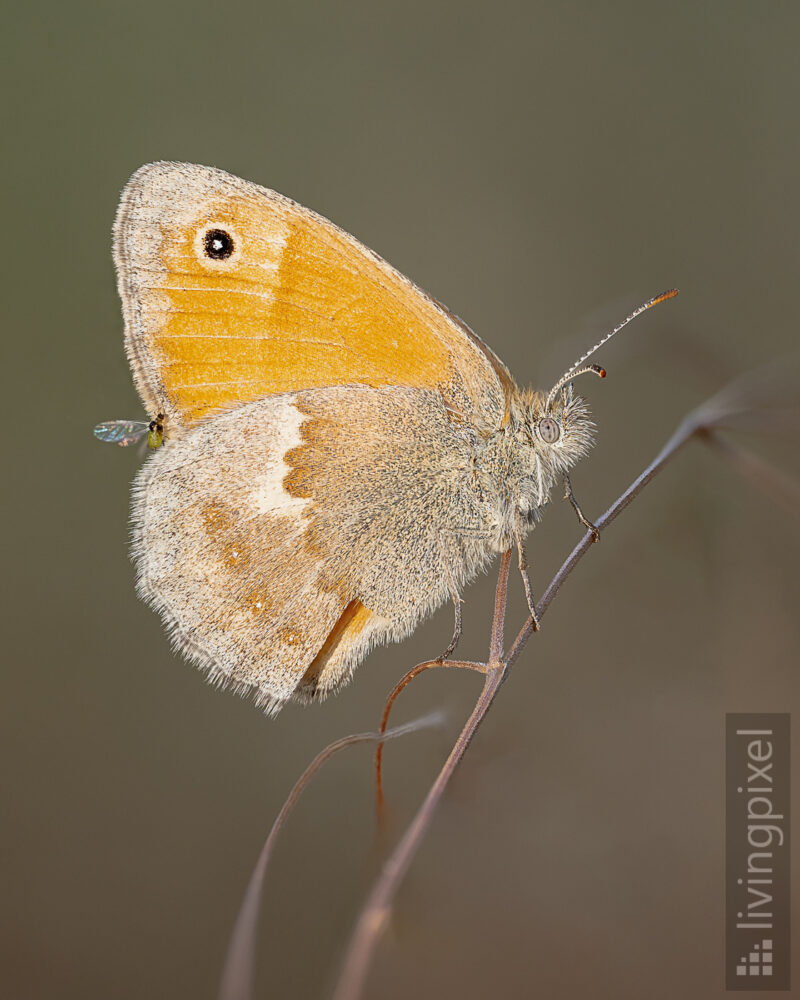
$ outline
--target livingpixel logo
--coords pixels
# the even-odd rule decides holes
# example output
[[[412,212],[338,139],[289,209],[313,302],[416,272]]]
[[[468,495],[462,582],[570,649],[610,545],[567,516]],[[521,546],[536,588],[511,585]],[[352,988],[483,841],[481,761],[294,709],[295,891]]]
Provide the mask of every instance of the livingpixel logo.
[[[790,812],[789,785],[790,719],[787,713],[753,714],[727,714],[726,721],[726,989],[731,990],[790,990]]]

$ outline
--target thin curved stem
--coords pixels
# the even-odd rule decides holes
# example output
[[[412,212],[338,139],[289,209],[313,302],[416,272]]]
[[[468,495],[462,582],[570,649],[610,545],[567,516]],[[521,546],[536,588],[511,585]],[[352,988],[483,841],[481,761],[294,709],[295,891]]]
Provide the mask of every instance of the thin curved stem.
[[[764,492],[776,503],[794,518],[800,508],[800,486],[795,479],[775,467],[750,450],[737,443],[732,442],[710,431],[703,435],[703,441],[734,465],[735,469],[752,484]]]
[[[504,668],[500,665],[487,669],[485,682],[477,702],[443,767],[410,825],[385,865],[362,910],[349,945],[341,975],[332,1000],[348,1000],[360,994],[375,944],[383,929],[390,913],[392,899],[418,849],[437,806],[451,777],[491,704],[503,680]]]
[[[429,669],[442,668],[457,668],[470,669],[483,673],[487,670],[485,664],[469,661],[439,660],[430,660],[418,664],[407,672],[395,686],[386,699],[384,709],[379,728],[379,733],[385,733],[389,718],[394,702],[403,689],[418,676]],[[375,754],[376,801],[378,813],[380,819],[384,804],[382,772],[382,763],[384,742],[380,741],[376,749]]]
[[[510,550],[502,554],[496,589],[494,611],[491,632],[489,663],[496,664],[501,661],[503,648],[505,615],[507,603],[507,592],[511,555]],[[381,733],[385,730],[393,703],[401,691],[418,675],[428,669],[438,667],[451,667],[466,668],[485,673],[488,664],[471,661],[435,660],[423,662],[412,668],[398,683],[389,695],[386,701],[380,727]],[[382,775],[383,742],[376,749],[375,759],[376,779],[376,794],[379,817],[384,803]]]
[[[504,631],[507,602],[507,593],[509,573],[512,553],[510,549],[502,553],[496,588],[494,610],[490,641],[489,664],[496,665],[502,660],[504,643]]]
[[[341,975],[333,996],[335,1000],[345,1000],[359,995],[363,986],[372,953],[390,912],[391,902],[422,840],[445,789],[492,703],[504,679],[505,665],[502,660],[502,651],[511,550],[502,554],[496,589],[489,662],[486,666],[485,682],[474,708],[457,739],[445,763],[413,820],[385,865],[362,910],[349,945]]]
[[[345,748],[368,742],[383,741],[401,736],[441,721],[441,712],[433,714],[386,732],[371,732],[349,735],[330,744],[316,755],[292,788],[269,832],[253,872],[232,932],[218,994],[219,1000],[249,1000],[253,995],[256,932],[264,879],[277,836],[297,801],[315,774],[334,755]]]
[[[613,504],[596,520],[595,525],[600,531],[608,527],[688,441],[702,429],[691,414],[681,424],[656,457]],[[541,619],[546,612],[560,588],[595,541],[593,531],[587,530],[560,568],[546,589],[537,607],[537,618]],[[516,637],[507,657],[508,667],[512,665],[524,648],[534,630],[532,618],[529,618]]]

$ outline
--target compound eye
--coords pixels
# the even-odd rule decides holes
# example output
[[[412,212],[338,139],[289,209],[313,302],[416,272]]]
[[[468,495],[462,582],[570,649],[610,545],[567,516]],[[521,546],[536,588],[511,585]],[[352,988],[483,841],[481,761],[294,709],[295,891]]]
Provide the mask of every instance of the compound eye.
[[[559,424],[553,417],[545,416],[538,423],[538,432],[540,437],[545,443],[554,444],[559,438],[561,433],[561,429]]]

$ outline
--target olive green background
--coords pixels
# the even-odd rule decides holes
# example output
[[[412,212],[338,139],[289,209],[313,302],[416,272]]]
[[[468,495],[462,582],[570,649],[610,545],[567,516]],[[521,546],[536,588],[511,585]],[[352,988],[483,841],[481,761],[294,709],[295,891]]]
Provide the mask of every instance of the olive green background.
[[[127,551],[129,486],[141,456],[95,442],[90,429],[99,420],[143,415],[125,363],[109,236],[120,188],[139,164],[164,157],[217,165],[288,194],[348,229],[464,317],[523,381],[548,381],[636,302],[676,284],[682,295],[640,320],[601,354],[609,379],[582,383],[599,425],[598,446],[572,478],[586,512],[597,515],[647,463],[685,413],[736,374],[797,351],[800,11],[796,3],[491,2],[215,3],[207,2],[16,3],[3,17],[3,193],[4,429],[2,765],[0,991],[6,998],[213,998],[239,899],[267,830],[294,778],[328,740],[376,726],[385,694],[408,667],[439,652],[451,635],[451,609],[444,609],[402,645],[374,652],[342,695],[315,708],[289,707],[273,722],[236,696],[217,692],[171,652],[157,617],[136,599]],[[504,689],[457,777],[402,890],[369,978],[368,997],[722,997],[723,989],[724,712],[798,709],[798,521],[699,443],[680,456],[594,548],[564,589]],[[388,831],[375,834],[369,750],[350,750],[321,774],[289,822],[267,879],[260,935],[258,996],[325,998],[361,899],[438,767],[480,688],[478,677],[439,671],[418,680],[397,705],[397,721],[445,706],[447,725],[391,744],[387,751]],[[535,587],[540,592],[579,535],[569,508],[555,501],[528,544]],[[492,576],[466,592],[464,656],[486,652]],[[739,436],[748,446],[797,474],[797,436]],[[511,624],[524,613],[515,580]]]

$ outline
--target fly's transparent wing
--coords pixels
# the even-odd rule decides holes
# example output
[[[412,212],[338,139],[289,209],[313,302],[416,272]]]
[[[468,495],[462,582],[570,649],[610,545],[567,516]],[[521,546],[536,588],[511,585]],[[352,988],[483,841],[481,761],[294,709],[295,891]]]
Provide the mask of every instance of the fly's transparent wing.
[[[95,426],[93,432],[97,439],[106,443],[110,443],[125,447],[141,440],[147,435],[150,429],[149,423],[142,421],[114,420],[101,423]]]

